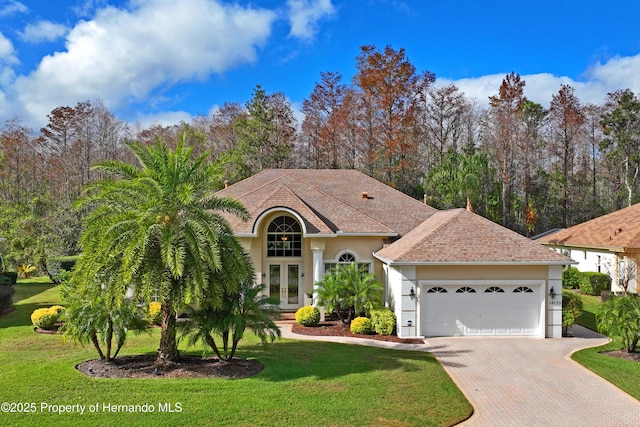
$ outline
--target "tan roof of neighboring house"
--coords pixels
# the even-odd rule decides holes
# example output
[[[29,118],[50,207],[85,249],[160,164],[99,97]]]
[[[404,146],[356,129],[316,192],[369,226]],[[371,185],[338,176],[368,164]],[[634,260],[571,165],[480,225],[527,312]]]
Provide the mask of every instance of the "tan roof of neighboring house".
[[[621,209],[608,214],[537,239],[542,243],[557,245],[575,246],[607,249],[611,250],[640,249],[640,203]]]
[[[376,256],[388,261],[402,263],[517,263],[572,264],[572,260],[521,235],[465,209],[455,209],[437,212],[405,236],[377,252]]]
[[[242,202],[250,212],[250,218],[246,223],[227,215],[235,234],[253,234],[254,223],[262,213],[270,209],[280,207],[292,209],[303,218],[307,234],[333,234],[340,233],[398,235],[404,235],[438,210],[433,208],[398,191],[360,172],[353,170],[272,169],[268,169],[217,192],[216,196],[234,198]],[[362,196],[366,191],[366,199]]]

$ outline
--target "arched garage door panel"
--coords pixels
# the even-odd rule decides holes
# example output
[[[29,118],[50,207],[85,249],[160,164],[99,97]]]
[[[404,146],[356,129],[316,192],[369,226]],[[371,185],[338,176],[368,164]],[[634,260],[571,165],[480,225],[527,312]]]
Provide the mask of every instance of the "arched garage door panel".
[[[483,335],[509,335],[540,336],[541,320],[541,286],[510,284],[495,285],[503,292],[486,292],[492,285],[438,285],[440,292],[428,292],[434,285],[423,285],[421,289],[421,334],[425,336],[447,336],[462,335],[466,336]],[[477,292],[457,292],[463,287],[471,288]]]

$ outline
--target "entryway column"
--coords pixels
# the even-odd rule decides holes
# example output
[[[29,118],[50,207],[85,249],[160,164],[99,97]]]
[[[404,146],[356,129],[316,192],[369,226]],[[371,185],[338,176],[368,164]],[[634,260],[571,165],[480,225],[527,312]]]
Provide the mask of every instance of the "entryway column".
[[[311,249],[313,257],[312,259],[313,275],[313,305],[317,306],[317,288],[316,284],[322,280],[323,280],[324,273],[323,252],[325,248],[325,243],[324,239],[311,239],[310,244]],[[324,319],[324,310],[321,309],[321,318]]]

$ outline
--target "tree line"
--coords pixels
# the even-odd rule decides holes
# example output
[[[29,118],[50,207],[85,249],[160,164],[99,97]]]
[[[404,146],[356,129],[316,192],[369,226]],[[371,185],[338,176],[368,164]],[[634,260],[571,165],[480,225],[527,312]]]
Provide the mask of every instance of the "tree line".
[[[598,105],[581,102],[570,85],[561,85],[546,108],[525,97],[526,82],[516,72],[506,75],[487,106],[478,105],[454,85],[437,85],[433,72],[417,70],[402,48],[363,46],[355,61],[357,73],[349,83],[336,71],[323,72],[302,105],[303,121],[298,124],[292,107],[283,92],[267,93],[259,84],[246,104],[225,103],[210,116],[202,116],[171,126],[154,125],[147,128],[118,119],[101,101],[81,101],[75,107],[63,106],[54,109],[47,117],[46,125],[38,131],[26,127],[18,117],[6,122],[0,130],[0,250],[13,264],[42,263],[50,256],[76,253],[83,212],[72,207],[85,185],[103,177],[90,165],[107,160],[135,163],[126,145],[133,141],[150,144],[160,137],[173,146],[184,134],[196,154],[211,151],[208,161],[217,169],[216,191],[225,181],[236,182],[267,168],[354,168],[439,209],[469,206],[477,213],[528,236],[556,227],[566,227],[638,202],[640,160],[640,100],[629,88],[612,92]]]

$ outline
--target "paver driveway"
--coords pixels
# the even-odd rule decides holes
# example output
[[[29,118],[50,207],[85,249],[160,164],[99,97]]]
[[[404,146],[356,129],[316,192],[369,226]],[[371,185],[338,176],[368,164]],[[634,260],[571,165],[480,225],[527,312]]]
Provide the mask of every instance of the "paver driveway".
[[[314,337],[291,334],[291,325],[283,325],[283,337],[301,339],[331,341],[430,352],[438,359],[474,407],[474,415],[459,426],[489,427],[506,426],[572,426],[589,427],[640,426],[640,402],[570,359],[569,355],[578,349],[600,345],[607,342],[606,338],[578,326],[574,327],[576,338],[548,339],[505,337],[454,337],[430,338],[420,346],[344,337]]]
[[[607,342],[606,338],[580,327],[574,327],[577,337],[560,339],[461,337],[428,339],[428,346],[475,408],[474,415],[461,426],[489,426],[640,426],[640,402],[570,359],[569,354],[579,349],[603,344]]]

